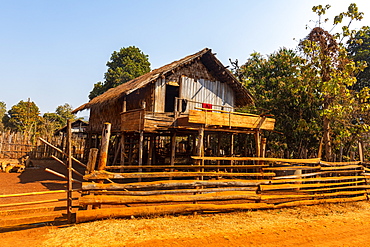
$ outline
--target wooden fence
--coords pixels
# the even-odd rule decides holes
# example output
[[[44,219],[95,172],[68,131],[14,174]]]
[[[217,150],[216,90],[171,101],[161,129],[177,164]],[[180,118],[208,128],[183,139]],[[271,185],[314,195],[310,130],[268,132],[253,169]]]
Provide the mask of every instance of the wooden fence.
[[[0,231],[10,229],[14,229],[14,227],[28,227],[32,224],[44,225],[50,223],[54,224],[61,223],[67,223],[67,205],[66,207],[67,196],[66,198],[67,190],[54,190],[52,191],[43,191],[26,193],[16,194],[0,195],[1,202],[0,207]],[[78,200],[79,193],[75,192],[74,203],[73,207],[77,210],[78,206]],[[14,202],[14,198],[18,198],[16,202]],[[11,203],[7,202],[11,199]]]
[[[357,201],[368,199],[370,171],[366,164],[359,162],[335,163],[322,162],[318,159],[284,159],[245,157],[191,157],[195,160],[202,160],[201,165],[149,166],[126,166],[124,172],[110,172],[106,170],[94,171],[84,176],[85,181],[82,186],[83,194],[79,201],[80,206],[98,209],[86,210],[79,210],[76,214],[76,221],[81,222],[107,218],[201,212],[221,212],[239,210],[268,209],[302,205],[310,205],[322,203]],[[232,161],[232,165],[217,165],[217,161]],[[119,207],[112,207],[112,205],[122,205]]]
[[[11,155],[19,156],[22,149],[14,149],[10,147],[24,145],[30,148],[27,154],[34,158],[43,158],[45,154],[53,158],[67,168],[67,174],[62,174],[45,167],[45,171],[63,178],[67,180],[67,190],[57,190],[5,195],[0,195],[1,200],[0,209],[0,227],[12,227],[27,224],[39,223],[62,221],[68,219],[68,223],[74,222],[72,211],[77,208],[73,203],[77,199],[73,197],[75,192],[79,191],[79,186],[74,190],[72,182],[79,184],[83,183],[76,179],[72,176],[73,173],[81,177],[84,176],[73,167],[73,161],[86,169],[86,165],[81,162],[77,158],[72,156],[73,151],[76,153],[77,148],[83,148],[81,139],[72,137],[71,126],[71,120],[67,120],[67,135],[65,139],[62,135],[60,139],[56,138],[50,138],[54,141],[54,145],[40,137],[35,145],[30,144],[30,139],[18,134],[8,133],[8,141],[3,141],[2,146],[8,155],[7,157],[12,157]],[[35,207],[36,205],[50,203],[56,204],[49,207]],[[59,194],[59,197],[42,199],[42,196],[46,196],[51,194],[55,195]],[[15,202],[11,199],[17,197],[22,201]],[[63,156],[66,158],[66,162],[58,158]],[[16,208],[22,207],[32,205],[33,207],[29,208]],[[26,199],[30,197],[36,197],[31,200]],[[61,193],[65,193],[65,196],[60,196]],[[64,140],[66,143],[66,147],[64,147]],[[57,203],[64,203],[61,205]],[[55,141],[61,141],[59,143]]]
[[[30,155],[30,158],[37,159],[49,158],[53,155],[59,158],[61,157],[61,153],[57,151],[49,146],[44,144],[40,139],[32,140],[32,137],[24,133],[18,132],[12,132],[9,131],[0,133],[0,159],[18,159],[26,155]],[[84,160],[84,155],[85,139],[77,136],[72,136],[72,155],[76,158],[80,160]],[[59,148],[64,151],[66,147],[66,140],[65,135],[60,135],[56,136],[48,137],[43,138],[55,146]]]

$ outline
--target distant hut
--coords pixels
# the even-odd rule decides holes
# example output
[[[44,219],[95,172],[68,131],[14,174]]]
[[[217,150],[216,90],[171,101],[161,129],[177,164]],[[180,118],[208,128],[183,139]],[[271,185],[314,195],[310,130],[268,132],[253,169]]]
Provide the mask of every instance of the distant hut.
[[[216,145],[212,134],[216,133],[220,142],[220,132],[231,136],[236,133],[249,134],[255,134],[257,155],[259,155],[260,129],[272,130],[274,126],[274,120],[263,116],[249,114],[245,115],[234,113],[235,108],[253,104],[253,97],[249,92],[215,56],[210,49],[206,48],[194,54],[159,68],[123,84],[111,89],[74,110],[74,113],[86,109],[90,109],[89,125],[87,131],[89,136],[88,147],[98,147],[103,124],[107,122],[112,124],[111,160],[109,161],[111,165],[153,164],[168,163],[174,164],[179,153],[189,158],[191,154],[203,155],[206,148],[208,153],[220,155],[222,152],[220,144]],[[229,153],[234,156],[230,151],[234,147],[228,147]]]
[[[87,132],[86,130],[89,124],[85,121],[81,119],[78,119],[71,123],[71,132],[73,136],[80,137],[82,138],[87,136]],[[63,126],[65,127],[61,128],[54,133],[54,135],[66,135],[67,130],[67,126]]]

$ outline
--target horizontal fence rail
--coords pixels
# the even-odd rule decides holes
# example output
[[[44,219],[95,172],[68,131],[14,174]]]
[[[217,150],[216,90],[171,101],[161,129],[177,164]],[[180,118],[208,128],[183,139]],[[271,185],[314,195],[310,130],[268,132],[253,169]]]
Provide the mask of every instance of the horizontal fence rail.
[[[368,199],[370,171],[367,164],[358,161],[352,162],[324,162],[319,159],[283,159],[248,157],[202,157],[192,156],[193,160],[202,160],[207,163],[202,165],[146,166],[116,166],[121,172],[93,171],[83,177],[85,181],[82,185],[83,195],[79,200],[79,204],[89,210],[79,210],[76,214],[76,222],[81,222],[105,218],[173,214],[182,214],[198,212],[223,212],[239,210],[268,209],[304,205],[311,205],[323,203],[350,202]],[[232,165],[217,165],[217,161],[233,161]]]

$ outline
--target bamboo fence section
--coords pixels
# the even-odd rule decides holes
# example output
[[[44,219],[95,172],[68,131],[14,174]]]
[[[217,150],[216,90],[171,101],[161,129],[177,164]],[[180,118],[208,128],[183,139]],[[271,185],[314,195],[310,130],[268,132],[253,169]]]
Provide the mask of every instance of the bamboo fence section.
[[[83,150],[84,146],[84,139],[72,136],[71,127],[71,120],[68,120],[67,131],[67,137],[61,136],[53,137],[46,140],[40,137],[36,141],[32,142],[30,138],[20,133],[0,133],[0,154],[8,158],[18,159],[24,155],[30,156],[32,158],[49,158],[51,157],[67,168],[67,175],[62,174],[45,167],[45,171],[67,180],[67,190],[62,190],[35,192],[5,195],[0,195],[1,198],[23,197],[20,199],[25,199],[29,196],[38,196],[37,199],[30,198],[26,201],[18,202],[4,203],[7,201],[2,201],[0,208],[11,208],[11,210],[0,211],[0,216],[6,216],[19,215],[19,218],[11,217],[1,217],[0,222],[0,227],[6,227],[24,224],[43,223],[51,221],[62,220],[66,219],[61,211],[67,211],[68,224],[74,222],[73,207],[73,202],[76,202],[77,198],[73,197],[74,188],[71,183],[77,183],[82,184],[82,181],[72,178],[72,173],[83,178],[82,174],[72,167],[72,161],[85,168],[87,166],[71,155],[75,154],[82,159],[83,152],[77,152],[77,150]],[[41,207],[35,210],[35,205],[54,203],[60,202],[67,202],[65,206]],[[59,194],[64,192],[66,197],[59,197],[43,199],[39,197],[46,194]],[[14,207],[23,206],[32,205],[32,208],[20,209],[14,209]],[[66,163],[57,157],[67,158]]]
[[[84,176],[85,182],[82,183],[83,196],[79,200],[79,205],[90,210],[80,210],[76,212],[76,222],[80,222],[115,217],[123,217],[174,214],[184,214],[198,212],[225,212],[239,210],[268,209],[304,205],[313,205],[323,203],[349,202],[368,199],[370,172],[367,164],[362,162],[331,163],[323,162],[318,159],[281,159],[250,157],[207,157],[193,156],[193,161],[202,160],[210,161],[207,165],[202,165],[140,166],[141,171],[137,173],[138,166],[125,166],[125,172],[109,172],[104,170],[92,171]],[[233,165],[217,165],[218,160],[233,160]]]
[[[24,156],[29,155],[33,159],[40,159],[49,158],[53,155],[58,158],[62,157],[60,153],[53,148],[47,145],[38,138],[33,138],[25,133],[17,132],[13,132],[8,131],[4,132],[0,132],[0,159],[18,159]],[[80,160],[84,160],[85,138],[80,137],[76,136],[72,136],[71,142],[72,148],[72,155],[76,158]],[[43,138],[50,143],[64,151],[66,148],[66,137],[63,135],[56,136],[48,137]]]

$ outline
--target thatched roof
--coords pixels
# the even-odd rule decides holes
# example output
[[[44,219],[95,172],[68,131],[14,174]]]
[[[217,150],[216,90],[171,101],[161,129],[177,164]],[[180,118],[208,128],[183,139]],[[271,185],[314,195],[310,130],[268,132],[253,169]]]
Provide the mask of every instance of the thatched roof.
[[[238,106],[242,106],[253,103],[253,98],[246,88],[237,80],[229,70],[225,68],[219,60],[212,54],[211,49],[206,48],[196,53],[188,56],[184,58],[161,67],[118,86],[110,89],[105,93],[94,98],[88,102],[75,109],[73,113],[96,106],[101,106],[112,103],[119,99],[125,95],[128,95],[154,81],[161,77],[166,75],[196,59],[200,59],[201,61],[212,74],[221,81],[228,83],[233,88],[236,93],[236,103]]]

